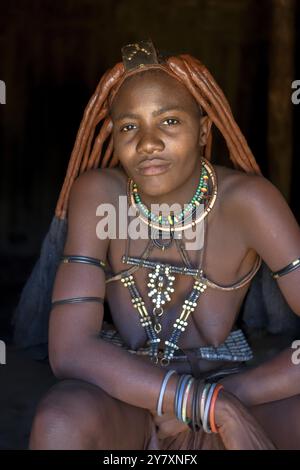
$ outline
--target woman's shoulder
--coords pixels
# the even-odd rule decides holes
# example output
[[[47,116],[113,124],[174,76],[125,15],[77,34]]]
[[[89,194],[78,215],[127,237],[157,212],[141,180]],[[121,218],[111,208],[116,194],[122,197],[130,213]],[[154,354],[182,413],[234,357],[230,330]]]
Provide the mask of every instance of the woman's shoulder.
[[[247,173],[243,171],[219,165],[212,165],[216,173],[219,189],[227,195],[233,195],[244,188],[249,188],[264,181],[271,184],[266,178],[261,175],[251,173]]]
[[[216,173],[218,184],[218,191],[220,203],[223,209],[232,207],[241,209],[245,208],[252,203],[275,192],[279,192],[278,190],[268,179],[261,175],[246,173],[242,171],[218,165],[213,165]]]
[[[239,171],[216,166],[216,171],[220,189],[219,195],[220,209],[218,213],[223,216],[222,220],[227,222],[235,228],[240,227],[240,232],[249,245],[263,257],[272,270],[276,270],[277,266],[287,264],[286,260],[295,258],[299,249],[299,226],[284,196],[273,183],[262,175],[248,174]],[[278,262],[276,265],[274,254],[276,250],[278,255]]]
[[[85,195],[85,196],[89,195],[93,198],[100,199],[104,201],[111,202],[118,196],[126,193],[126,184],[127,180],[125,175],[121,168],[117,167],[115,168],[91,169],[79,175],[73,184],[71,194],[77,194],[81,196]]]

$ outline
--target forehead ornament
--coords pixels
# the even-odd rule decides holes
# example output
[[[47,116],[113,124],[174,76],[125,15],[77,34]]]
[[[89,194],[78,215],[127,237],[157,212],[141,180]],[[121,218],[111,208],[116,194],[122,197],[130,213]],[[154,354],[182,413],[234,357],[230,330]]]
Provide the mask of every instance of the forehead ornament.
[[[158,55],[153,43],[151,40],[145,40],[132,44],[128,44],[121,48],[123,64],[126,71],[130,71],[138,68],[142,68],[146,66],[157,65],[159,64]]]

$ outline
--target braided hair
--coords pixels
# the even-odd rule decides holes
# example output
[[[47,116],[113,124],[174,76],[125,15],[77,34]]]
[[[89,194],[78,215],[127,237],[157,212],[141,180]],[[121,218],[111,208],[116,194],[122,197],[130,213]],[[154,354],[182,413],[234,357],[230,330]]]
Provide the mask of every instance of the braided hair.
[[[70,191],[73,183],[78,175],[90,169],[96,168],[115,167],[118,163],[118,159],[113,153],[112,126],[110,115],[110,104],[120,86],[128,75],[121,61],[106,72],[102,77],[93,95],[87,105],[77,134],[75,144],[70,159],[65,178],[56,207],[55,214],[59,219],[65,219]],[[235,168],[246,172],[260,175],[261,171],[246,141],[233,116],[227,99],[206,67],[197,59],[189,55],[185,54],[167,58],[162,68],[183,83],[191,93],[198,104],[206,113],[208,117],[208,138],[204,153],[206,159],[211,160],[212,135],[211,130],[212,123],[216,125],[226,142],[229,152],[229,156]],[[102,122],[98,135],[95,136],[97,126]],[[105,142],[105,152],[102,151]]]

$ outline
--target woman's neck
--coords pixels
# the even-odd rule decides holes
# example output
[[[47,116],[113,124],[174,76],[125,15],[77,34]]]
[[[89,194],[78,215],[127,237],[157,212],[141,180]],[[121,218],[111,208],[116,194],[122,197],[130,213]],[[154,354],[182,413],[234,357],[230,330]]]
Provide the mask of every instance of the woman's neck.
[[[150,209],[154,205],[160,205],[164,204],[167,208],[175,204],[180,205],[181,209],[182,210],[186,204],[190,202],[195,193],[200,180],[201,172],[202,168],[201,159],[199,158],[196,163],[195,167],[189,178],[180,186],[175,188],[172,192],[159,196],[149,196],[143,193],[139,187],[139,194],[143,203]],[[155,210],[152,212],[156,212]]]

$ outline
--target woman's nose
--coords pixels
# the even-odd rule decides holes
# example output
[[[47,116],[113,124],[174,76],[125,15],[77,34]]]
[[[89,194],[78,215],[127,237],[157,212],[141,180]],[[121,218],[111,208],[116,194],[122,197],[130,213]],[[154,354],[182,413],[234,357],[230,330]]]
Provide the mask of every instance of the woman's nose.
[[[161,139],[160,139],[152,133],[150,132],[144,132],[140,137],[136,148],[138,153],[143,154],[151,154],[155,152],[159,152],[163,151],[165,146]]]

